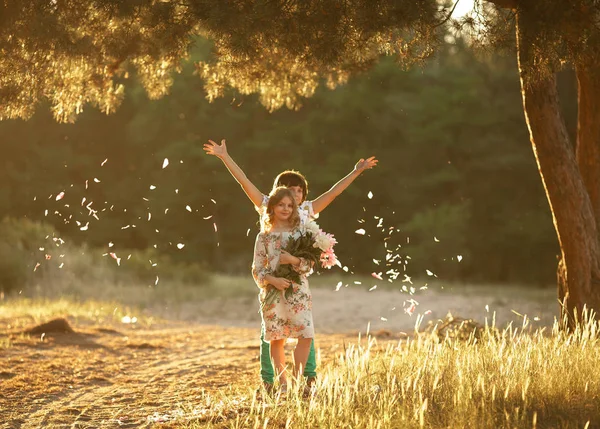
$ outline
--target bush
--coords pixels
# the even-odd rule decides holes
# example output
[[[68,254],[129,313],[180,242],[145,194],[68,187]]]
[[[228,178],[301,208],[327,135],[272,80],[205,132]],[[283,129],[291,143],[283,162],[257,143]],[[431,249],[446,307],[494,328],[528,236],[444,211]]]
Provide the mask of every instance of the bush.
[[[48,268],[47,264],[43,264],[47,257],[52,258],[56,247],[61,243],[53,227],[43,223],[35,222],[25,218],[20,219],[6,218],[0,224],[0,290],[6,293],[10,293],[25,287],[33,280],[34,270],[42,272]],[[37,263],[41,265],[36,268]]]
[[[113,265],[119,269],[119,273],[124,274],[135,280],[154,283],[157,277],[161,280],[169,280],[187,284],[193,284],[198,285],[205,284],[211,279],[211,274],[205,264],[199,263],[193,263],[175,262],[168,255],[160,254],[154,247],[141,250],[132,250],[122,249],[116,252],[121,259],[120,266]]]

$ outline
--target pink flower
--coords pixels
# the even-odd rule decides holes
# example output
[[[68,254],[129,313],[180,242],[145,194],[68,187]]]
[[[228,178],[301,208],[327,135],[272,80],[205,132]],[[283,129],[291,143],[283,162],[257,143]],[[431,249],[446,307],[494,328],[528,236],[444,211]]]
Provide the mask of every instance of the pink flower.
[[[324,269],[325,268],[329,269],[337,263],[337,258],[333,250],[333,248],[329,248],[329,249],[322,253],[320,259],[321,265]]]

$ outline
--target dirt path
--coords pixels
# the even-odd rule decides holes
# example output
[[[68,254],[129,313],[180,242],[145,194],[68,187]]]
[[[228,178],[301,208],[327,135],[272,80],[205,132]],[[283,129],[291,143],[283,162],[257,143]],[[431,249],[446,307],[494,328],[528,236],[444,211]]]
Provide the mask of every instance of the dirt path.
[[[3,364],[0,373],[0,410],[2,428],[126,428],[151,427],[156,424],[183,419],[202,419],[205,412],[218,413],[218,401],[225,393],[238,392],[240,397],[248,399],[258,386],[258,329],[228,328],[175,322],[146,329],[138,329],[132,326],[108,327],[74,327],[75,333],[35,337],[14,336],[12,346],[0,352]],[[342,344],[356,340],[352,335],[324,335],[319,337],[318,347],[330,362],[342,349]]]

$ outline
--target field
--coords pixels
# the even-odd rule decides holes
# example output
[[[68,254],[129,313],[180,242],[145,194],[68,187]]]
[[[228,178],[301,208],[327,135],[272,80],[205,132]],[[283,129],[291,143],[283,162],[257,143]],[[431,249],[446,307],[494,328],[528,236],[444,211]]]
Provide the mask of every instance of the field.
[[[372,290],[367,278],[358,285],[343,279],[322,277],[313,282],[319,371],[316,391],[307,399],[294,390],[283,396],[258,395],[258,316],[255,296],[246,278],[216,277],[210,287],[196,288],[177,286],[160,290],[142,286],[87,288],[88,297],[5,297],[0,304],[0,404],[2,428],[68,427],[73,428],[144,427],[185,428],[208,427],[335,427],[402,428],[406,427],[551,428],[597,427],[600,423],[600,386],[596,368],[600,353],[597,324],[591,323],[569,337],[552,325],[558,309],[553,289],[526,289],[510,286],[431,285],[412,296],[389,287]],[[457,317],[472,318],[488,329],[466,322],[460,331],[431,332],[430,321],[445,317],[448,309]],[[407,314],[403,309],[411,298],[419,302],[413,315]],[[53,326],[39,326],[56,318],[65,318]],[[422,334],[414,332],[416,322]]]

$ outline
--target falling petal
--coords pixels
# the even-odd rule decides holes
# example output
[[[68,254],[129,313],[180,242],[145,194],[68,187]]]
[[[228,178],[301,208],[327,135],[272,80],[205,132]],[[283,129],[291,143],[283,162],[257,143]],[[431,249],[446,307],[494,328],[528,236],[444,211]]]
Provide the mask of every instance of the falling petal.
[[[80,227],[81,232],[82,231],[84,231],[88,230],[89,223],[89,222],[85,224],[87,225]]]
[[[92,179],[95,181],[93,182],[100,183],[100,180],[96,178]]]
[[[377,285],[375,285],[369,289],[369,291],[373,291],[374,290],[377,288]]]
[[[152,220],[151,219],[151,213],[148,213],[148,221]]]
[[[462,255],[457,255],[457,259],[459,263],[462,259]]]
[[[210,200],[215,204],[216,204],[216,201],[213,199]]]
[[[339,290],[343,284],[341,281],[339,281],[336,286],[335,292],[336,290],[336,292],[339,291]]]
[[[367,195],[369,199],[372,199],[373,198],[373,194],[370,190],[368,194],[369,195]]]
[[[85,184],[85,188],[87,191],[88,187],[88,181],[86,178]]]
[[[60,264],[58,268],[60,269],[63,268],[64,264],[64,262]]]
[[[169,165],[169,161],[168,158],[165,158],[163,162],[162,168],[164,169],[165,168]]]
[[[211,218],[212,218],[213,215],[209,215],[211,216],[203,217],[203,219],[207,220]],[[250,230],[251,229],[248,229],[248,233]]]
[[[365,235],[366,230],[365,232],[365,230],[361,228],[361,229],[356,230],[355,233],[361,235]]]
[[[108,160],[109,159],[105,159],[101,164],[101,166],[104,166],[105,164]]]
[[[383,280],[381,276],[382,272],[378,273],[373,272],[372,274],[371,272],[371,276],[381,281],[382,280]]]
[[[423,313],[424,315],[428,315],[432,313],[432,311],[430,310],[428,310]]]
[[[434,276],[434,273],[429,270],[426,270],[427,275],[430,276]]]
[[[381,261],[379,260],[373,259],[373,262],[377,265],[379,265]]]
[[[186,205],[186,210],[190,212],[192,212],[192,210],[190,206],[188,205]]]
[[[156,186],[152,185],[150,185],[149,189],[152,190],[156,189]]]
[[[348,272],[349,270],[347,266],[344,266],[343,269],[343,271]]]
[[[35,272],[37,269],[41,264],[39,262],[37,263],[36,264],[33,271]]]
[[[114,245],[114,243],[113,242],[109,242],[108,245],[108,247],[113,247]]]
[[[65,195],[64,191],[61,191],[56,197],[56,201],[57,201],[61,200],[64,196]]]
[[[388,321],[388,319],[384,317],[380,317],[380,320],[383,321]]]
[[[245,235],[249,236],[250,230],[251,232],[250,227],[247,231],[247,234]]]
[[[159,280],[159,276],[156,276],[155,285],[156,286],[158,284]]]
[[[215,223],[213,223],[213,226],[216,233],[218,230],[217,224]]]
[[[441,240],[437,239],[434,235],[434,240],[435,242],[439,242]]]
[[[177,246],[178,249],[181,249],[186,245],[182,243],[178,243]]]

